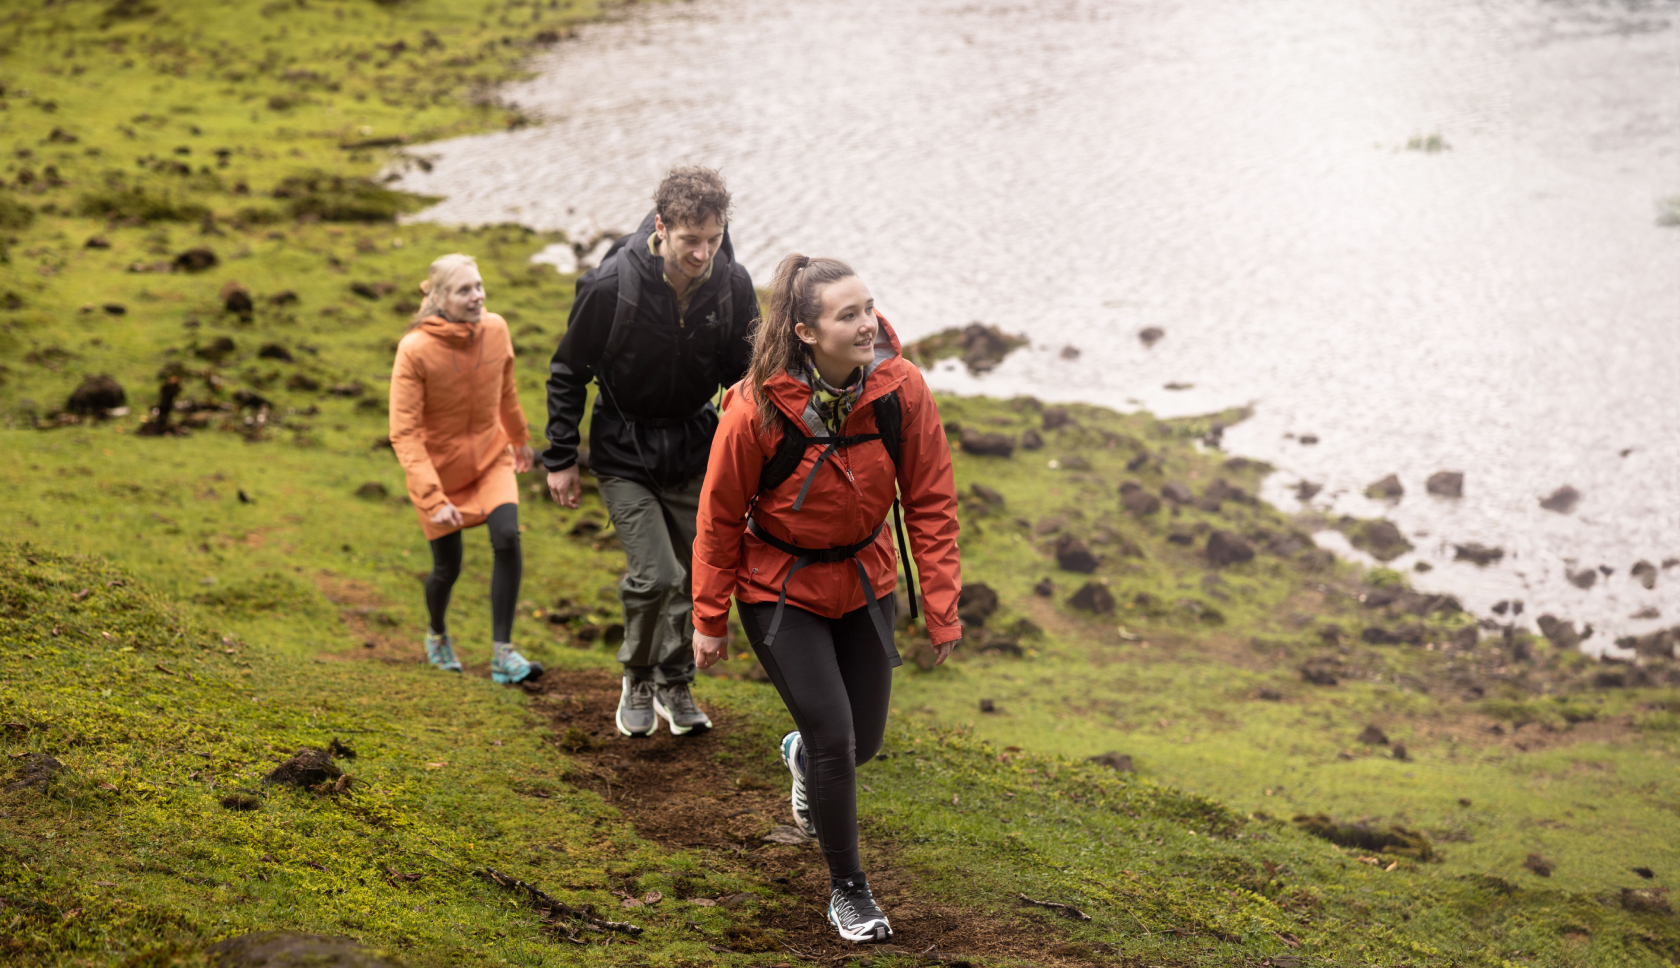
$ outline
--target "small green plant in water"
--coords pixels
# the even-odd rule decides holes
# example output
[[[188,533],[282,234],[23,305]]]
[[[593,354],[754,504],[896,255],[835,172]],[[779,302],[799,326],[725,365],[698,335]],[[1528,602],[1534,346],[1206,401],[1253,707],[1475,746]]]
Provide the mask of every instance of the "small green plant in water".
[[[1409,138],[1405,149],[1409,151],[1419,151],[1427,153],[1435,153],[1450,150],[1451,146],[1439,132],[1426,135],[1416,134]]]

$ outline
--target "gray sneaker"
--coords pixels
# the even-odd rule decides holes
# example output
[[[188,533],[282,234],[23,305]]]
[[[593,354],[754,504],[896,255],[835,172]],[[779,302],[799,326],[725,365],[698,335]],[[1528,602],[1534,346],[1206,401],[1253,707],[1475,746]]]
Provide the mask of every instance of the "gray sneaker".
[[[655,687],[653,705],[655,712],[669,722],[672,733],[679,736],[709,730],[712,724],[708,717],[694,702],[688,683],[674,683]]]
[[[639,679],[627,674],[623,679],[621,697],[617,712],[616,723],[619,730],[623,735],[631,737],[643,737],[651,735],[657,727],[658,721],[654,711],[654,684],[651,680]]]

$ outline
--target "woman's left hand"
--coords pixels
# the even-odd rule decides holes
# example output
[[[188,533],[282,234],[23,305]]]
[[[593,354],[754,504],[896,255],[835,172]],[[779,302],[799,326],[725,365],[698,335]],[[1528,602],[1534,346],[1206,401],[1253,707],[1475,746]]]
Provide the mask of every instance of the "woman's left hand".
[[[728,638],[709,636],[695,629],[692,646],[697,667],[703,671],[727,656]]]
[[[962,641],[960,637],[944,643],[934,645],[933,648],[936,657],[935,666],[942,664]]]
[[[514,468],[517,473],[526,473],[532,468],[534,460],[533,448],[528,445],[513,448]]]

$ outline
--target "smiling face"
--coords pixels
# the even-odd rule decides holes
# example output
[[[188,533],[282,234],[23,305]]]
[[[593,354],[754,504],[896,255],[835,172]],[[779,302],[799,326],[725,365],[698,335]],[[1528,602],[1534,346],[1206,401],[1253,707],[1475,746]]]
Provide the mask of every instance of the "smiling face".
[[[874,344],[879,322],[875,314],[872,294],[858,276],[850,276],[823,287],[819,295],[821,310],[814,328],[802,323],[795,323],[794,333],[810,347],[819,373],[825,381],[836,387],[843,385],[855,369],[869,364],[874,359]]]
[[[485,294],[480,274],[474,266],[464,265],[448,277],[445,287],[438,297],[438,306],[445,318],[453,322],[475,324],[484,317]]]
[[[681,222],[669,227],[656,215],[655,230],[660,242],[660,253],[664,258],[666,274],[673,284],[684,289],[701,275],[709,262],[721,247],[725,229],[724,221],[712,215],[701,223]]]

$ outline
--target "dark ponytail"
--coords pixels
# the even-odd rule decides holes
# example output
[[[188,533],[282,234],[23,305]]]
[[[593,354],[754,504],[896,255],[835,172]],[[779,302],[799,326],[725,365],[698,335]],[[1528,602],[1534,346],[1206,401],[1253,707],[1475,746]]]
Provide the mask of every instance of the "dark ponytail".
[[[769,314],[756,328],[753,339],[753,356],[746,378],[759,408],[763,428],[768,435],[776,424],[771,408],[775,406],[765,394],[765,383],[776,375],[793,368],[808,351],[795,332],[795,324],[802,323],[814,330],[821,312],[821,290],[831,283],[855,276],[855,272],[846,263],[830,258],[812,258],[795,253],[787,256],[779,263],[771,288]]]

